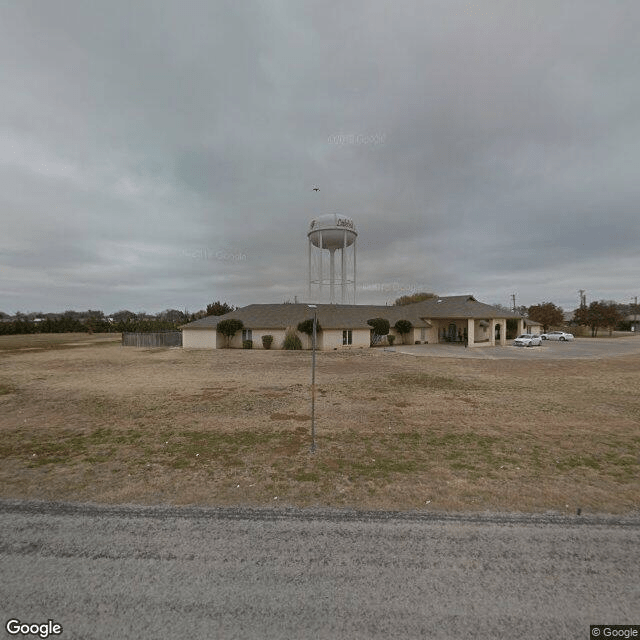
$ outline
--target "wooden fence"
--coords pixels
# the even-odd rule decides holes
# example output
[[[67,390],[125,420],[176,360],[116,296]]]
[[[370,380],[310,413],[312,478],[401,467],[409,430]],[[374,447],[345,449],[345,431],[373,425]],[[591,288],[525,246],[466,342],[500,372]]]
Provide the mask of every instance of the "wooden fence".
[[[182,347],[182,331],[167,331],[165,332],[151,332],[147,333],[135,332],[122,332],[122,346],[143,347]]]

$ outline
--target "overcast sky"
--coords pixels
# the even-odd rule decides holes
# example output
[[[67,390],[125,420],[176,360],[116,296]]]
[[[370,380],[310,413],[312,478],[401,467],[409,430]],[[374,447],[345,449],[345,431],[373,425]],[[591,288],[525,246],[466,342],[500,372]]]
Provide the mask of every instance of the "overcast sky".
[[[327,1],[8,0],[0,5],[0,310],[6,313],[95,309],[157,312],[169,307],[195,311],[218,299],[237,305],[307,299],[307,228],[313,216],[337,212],[353,218],[358,230],[358,302],[385,304],[404,294],[425,290],[443,295],[472,294],[485,303],[529,305],[551,300],[569,310],[578,306],[578,289],[586,289],[587,301],[605,298],[627,303],[640,292],[640,49],[638,0],[509,0]]]

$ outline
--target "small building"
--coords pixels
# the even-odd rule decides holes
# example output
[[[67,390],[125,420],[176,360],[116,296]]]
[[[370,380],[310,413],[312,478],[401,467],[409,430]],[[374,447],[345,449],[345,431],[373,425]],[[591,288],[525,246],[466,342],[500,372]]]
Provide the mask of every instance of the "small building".
[[[524,333],[532,334],[535,335],[539,335],[543,333],[543,325],[538,322],[525,317],[523,319],[523,323]]]
[[[506,319],[518,319],[518,334],[523,333],[524,319],[519,315],[479,302],[471,295],[440,297],[401,306],[317,304],[315,309],[321,329],[317,336],[317,348],[323,350],[369,348],[372,340],[372,328],[366,321],[375,318],[386,318],[391,326],[390,334],[396,336],[396,344],[410,344],[463,343],[471,347],[506,345]],[[272,349],[281,349],[288,328],[296,328],[299,323],[313,317],[314,311],[308,304],[255,304],[240,308],[221,316],[208,316],[182,326],[183,348],[198,348],[213,349],[226,347],[226,338],[217,332],[216,327],[221,320],[234,318],[242,321],[244,328],[233,337],[230,343],[231,348],[242,348],[244,340],[251,340],[254,348],[262,348],[262,335],[273,335]],[[393,327],[401,319],[411,321],[412,328],[408,335],[399,336]],[[302,335],[303,348],[311,348],[310,339]]]
[[[629,327],[631,331],[636,332],[640,331],[640,313],[636,313],[634,314],[630,314],[624,317],[624,321],[629,323]]]

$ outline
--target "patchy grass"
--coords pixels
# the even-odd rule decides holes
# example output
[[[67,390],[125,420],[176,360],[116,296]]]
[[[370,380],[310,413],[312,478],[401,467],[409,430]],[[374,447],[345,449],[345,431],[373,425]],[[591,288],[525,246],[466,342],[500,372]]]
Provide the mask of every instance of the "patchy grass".
[[[13,384],[2,382],[0,382],[0,396],[9,394],[14,393],[17,389]]]
[[[596,362],[450,360],[391,356],[380,352],[324,353],[318,355],[317,452],[310,454],[309,357],[306,353],[245,351],[195,352],[176,350],[126,350],[117,346],[87,345],[79,349],[13,352],[0,361],[0,397],[3,419],[0,425],[1,495],[9,497],[151,503],[332,505],[365,508],[468,510],[487,509],[527,511],[570,510],[622,512],[640,509],[640,402],[636,391],[640,386],[640,359],[632,356]]]
[[[467,381],[463,378],[459,377],[437,375],[419,372],[406,373],[395,373],[390,376],[390,384],[396,387],[413,391],[418,390],[439,390],[462,391],[474,390],[480,387],[477,383]]]
[[[118,333],[109,334],[101,333],[94,334],[73,332],[72,333],[36,334],[0,335],[0,354],[21,351],[36,351],[57,349],[91,345],[96,346],[120,343],[122,334]]]

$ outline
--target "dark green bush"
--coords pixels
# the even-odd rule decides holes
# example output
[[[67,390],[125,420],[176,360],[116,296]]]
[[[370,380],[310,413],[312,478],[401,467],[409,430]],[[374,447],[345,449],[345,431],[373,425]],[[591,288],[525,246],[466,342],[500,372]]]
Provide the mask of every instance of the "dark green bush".
[[[410,332],[413,327],[412,323],[408,320],[402,319],[395,323],[394,327],[397,332],[401,337],[404,343],[406,337]]]
[[[262,340],[262,344],[264,349],[270,349],[274,340],[273,335],[263,335],[261,339]]]
[[[384,336],[388,335],[390,328],[390,324],[388,320],[383,318],[376,318],[366,321],[373,329],[375,335]]]
[[[283,348],[287,350],[302,350],[302,343],[299,336],[292,328],[287,330],[283,344]]]
[[[226,338],[227,342],[227,347],[230,347],[230,343],[232,338],[236,333],[244,328],[242,321],[235,319],[226,319],[221,321],[217,325],[217,331]]]
[[[313,334],[313,318],[311,318],[300,322],[297,326],[297,330],[302,333],[303,333],[311,337]],[[321,327],[319,321],[316,321],[316,332],[317,334],[321,331]]]

